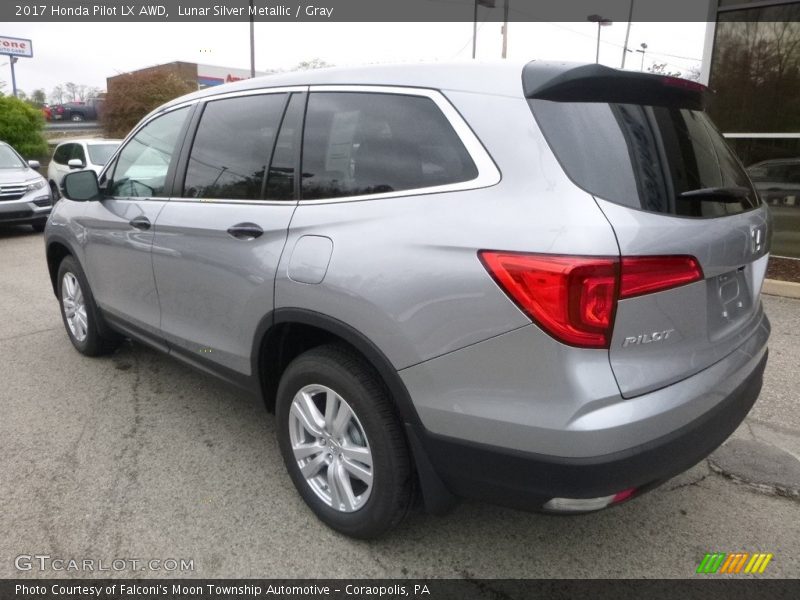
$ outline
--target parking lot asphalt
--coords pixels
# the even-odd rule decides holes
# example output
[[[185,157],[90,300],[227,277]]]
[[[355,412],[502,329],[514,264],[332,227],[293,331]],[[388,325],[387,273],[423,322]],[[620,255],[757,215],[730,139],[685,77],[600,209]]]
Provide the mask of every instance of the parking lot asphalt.
[[[274,436],[274,420],[258,401],[139,344],[127,342],[112,357],[84,359],[72,347],[64,331],[46,269],[42,236],[22,227],[0,229],[0,536],[0,577],[91,577],[93,572],[17,570],[14,559],[23,554],[76,560],[153,559],[192,559],[194,570],[95,572],[94,576],[147,577],[579,577],[701,577],[694,572],[705,552],[771,552],[775,556],[762,577],[800,577],[800,499],[763,491],[711,469],[706,461],[649,494],[611,510],[578,517],[554,517],[466,501],[444,518],[415,513],[391,535],[375,542],[354,541],[326,529],[305,507],[286,474]],[[764,296],[773,327],[765,384],[760,400],[735,437],[773,444],[800,458],[800,300]]]

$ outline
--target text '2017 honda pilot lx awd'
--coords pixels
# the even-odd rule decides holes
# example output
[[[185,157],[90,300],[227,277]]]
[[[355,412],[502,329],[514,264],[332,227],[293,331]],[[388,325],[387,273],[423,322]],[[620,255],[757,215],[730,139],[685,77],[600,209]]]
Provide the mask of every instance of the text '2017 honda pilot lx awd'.
[[[351,536],[372,537],[399,523],[419,493],[428,511],[442,512],[455,497],[477,498],[534,510],[581,513],[625,501],[696,464],[727,438],[744,418],[760,392],[770,328],[759,297],[768,257],[769,218],[742,167],[704,112],[706,88],[685,80],[619,71],[596,65],[533,62],[526,64],[415,65],[323,70],[255,79],[201,91],[170,102],[144,118],[98,177],[88,170],[65,176],[65,200],[55,206],[46,231],[48,265],[69,337],[78,351],[91,356],[112,350],[120,335],[133,337],[262,396],[275,415],[279,443],[289,474],[304,500],[323,522]]]

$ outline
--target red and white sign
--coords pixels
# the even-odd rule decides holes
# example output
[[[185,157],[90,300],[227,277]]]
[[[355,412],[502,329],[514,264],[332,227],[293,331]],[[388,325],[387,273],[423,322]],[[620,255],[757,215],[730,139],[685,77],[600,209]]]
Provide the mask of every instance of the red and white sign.
[[[0,54],[28,57],[33,57],[32,42],[28,39],[24,39],[2,36],[0,36]]]

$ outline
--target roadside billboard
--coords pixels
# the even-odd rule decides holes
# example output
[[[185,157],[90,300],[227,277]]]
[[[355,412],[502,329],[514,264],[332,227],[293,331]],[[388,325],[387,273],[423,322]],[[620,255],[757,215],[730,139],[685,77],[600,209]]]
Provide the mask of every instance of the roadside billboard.
[[[33,57],[32,43],[31,40],[4,36],[0,36],[0,54],[27,57]]]

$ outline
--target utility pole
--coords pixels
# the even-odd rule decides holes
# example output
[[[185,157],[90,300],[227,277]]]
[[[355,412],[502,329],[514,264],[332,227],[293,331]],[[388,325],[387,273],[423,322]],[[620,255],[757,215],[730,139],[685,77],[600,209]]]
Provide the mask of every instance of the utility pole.
[[[504,22],[502,32],[503,36],[502,53],[502,57],[504,60],[507,56],[508,36],[508,26],[509,4],[510,0],[505,0],[504,5]]]
[[[15,98],[17,95],[17,91],[15,75],[15,68],[14,66],[18,59],[19,58],[10,54],[9,59],[11,71],[12,87],[12,94]]]
[[[249,16],[250,24],[250,74],[251,78],[255,78],[255,64],[254,41],[254,0],[250,0],[250,12]]]
[[[488,8],[495,8],[495,4],[496,0],[474,0],[473,13],[473,26],[472,49],[472,58],[476,59],[477,39],[478,6],[481,5]],[[506,16],[507,14],[507,4],[508,0],[506,0]]]
[[[629,15],[627,26],[626,35],[624,44],[623,48],[621,68],[623,69],[625,68],[626,58],[627,53],[630,52],[628,45],[631,27],[634,5],[634,0],[630,0]]]

